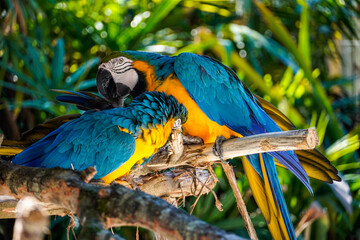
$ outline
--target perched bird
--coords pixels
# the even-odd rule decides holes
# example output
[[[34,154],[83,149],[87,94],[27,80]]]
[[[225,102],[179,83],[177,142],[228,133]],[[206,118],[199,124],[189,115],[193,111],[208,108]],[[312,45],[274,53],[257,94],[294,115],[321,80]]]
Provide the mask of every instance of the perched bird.
[[[0,150],[0,156],[13,156],[18,154],[32,144],[40,140],[53,131],[65,123],[69,121],[80,117],[82,114],[68,114],[50,119],[46,121],[23,133],[20,140],[12,140],[4,139],[1,145]],[[82,91],[78,92],[67,90],[62,90],[54,89],[55,92],[63,93],[64,94],[56,97],[59,101],[66,102],[74,104],[81,110],[94,110],[99,111],[116,107],[120,106],[119,105],[106,99],[92,93]]]
[[[101,111],[97,111],[91,110],[86,112],[78,118],[75,118],[62,125],[40,140],[30,146],[18,154],[13,159],[14,163],[27,166],[48,168],[55,167],[60,167],[69,169],[82,170],[91,166],[96,166],[97,172],[94,179],[103,179],[106,183],[110,183],[117,178],[129,172],[134,164],[152,156],[156,151],[166,143],[176,120],[180,119],[182,122],[186,122],[187,116],[187,110],[183,105],[178,103],[176,99],[161,92],[146,92],[135,98],[128,107],[122,108],[112,108]]]
[[[294,129],[292,122],[272,105],[261,98],[253,95],[246,86],[231,69],[216,60],[209,57],[188,53],[182,53],[177,56],[171,57],[153,53],[134,51],[125,51],[123,52],[115,52],[105,58],[99,66],[97,77],[97,83],[98,91],[110,102],[121,105],[124,98],[128,95],[136,96],[145,91],[162,91],[173,96],[188,109],[188,121],[182,126],[185,134],[200,137],[206,143],[214,143],[220,135],[226,138],[246,136],[263,133]],[[308,177],[308,173],[312,177],[328,182],[340,179],[336,170],[325,157],[317,151],[296,151],[272,152],[263,154],[251,155],[243,159],[244,168],[254,196],[267,222],[270,231],[274,239],[296,239],[294,229],[283,196],[274,163],[284,166],[297,176],[306,187],[312,192]]]

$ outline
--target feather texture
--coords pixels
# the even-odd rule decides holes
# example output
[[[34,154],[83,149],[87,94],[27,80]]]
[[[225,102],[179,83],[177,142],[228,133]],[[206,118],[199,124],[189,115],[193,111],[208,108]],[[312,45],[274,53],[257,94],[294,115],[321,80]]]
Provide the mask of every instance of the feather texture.
[[[210,58],[188,53],[182,53],[176,58],[175,65],[175,71],[180,81],[204,113],[212,120],[222,125],[225,125],[234,131],[244,136],[269,132],[281,131],[280,127],[268,116],[245,85],[242,83],[230,69],[218,62]],[[269,154],[277,159],[300,179],[309,190],[312,191],[307,175],[293,151],[287,151],[285,152],[274,152]],[[259,167],[256,163],[254,167],[259,172]],[[206,90],[206,94],[202,93]]]
[[[175,98],[159,92],[148,92],[138,96],[127,108],[114,108],[101,111],[87,111],[80,117],[72,120],[62,125],[42,139],[24,150],[13,158],[14,163],[28,166],[49,168],[52,167],[59,167],[78,170],[82,170],[90,166],[96,166],[97,172],[94,178],[102,178],[122,166],[126,166],[126,170],[120,170],[121,174],[125,174],[136,162],[149,157],[160,147],[165,144],[171,132],[172,125],[175,119],[181,119],[186,122],[187,112],[184,106],[179,104]],[[136,148],[145,148],[137,152],[136,157],[132,157],[136,151]],[[112,176],[112,178],[106,178],[108,182],[120,176]],[[144,132],[151,133],[149,138]],[[156,135],[156,139],[150,137]],[[127,163],[131,158],[131,164]]]
[[[133,68],[142,74],[143,82],[147,86],[142,86],[142,90],[163,91],[174,96],[189,109],[189,120],[183,127],[185,134],[201,137],[205,143],[214,142],[217,136],[221,135],[227,138],[246,136],[263,133],[294,129],[295,127],[288,118],[272,105],[261,98],[254,96],[233,71],[221,63],[209,57],[188,53],[182,53],[175,57],[168,57],[157,54],[132,51],[117,52],[104,59],[105,62],[115,58],[126,57],[134,62]],[[273,237],[277,239],[296,239],[294,229],[289,216],[275,168],[275,163],[288,169],[297,176],[304,185],[312,192],[307,173],[316,178],[325,181],[339,180],[336,169],[331,166],[330,162],[317,151],[299,151],[297,156],[294,151],[284,151],[253,155],[243,158],[244,168],[256,200],[263,213]],[[98,74],[97,81],[102,82],[102,76]],[[122,82],[122,78],[117,77],[116,82]]]
[[[189,112],[188,121],[183,127],[185,134],[201,137],[205,143],[214,142],[217,136],[222,135],[226,137],[239,137],[268,132],[274,132],[296,128],[289,119],[273,106],[261,98],[254,96],[232,70],[214,59],[189,53],[183,53],[175,57],[162,56],[158,54],[133,51],[116,52],[105,58],[103,62],[125,57],[133,63],[132,68],[139,74],[137,82],[138,88],[133,94],[143,91],[163,91],[174,96],[178,101],[186,106]],[[298,151],[296,156],[295,151],[287,151],[248,156],[243,158],[244,168],[256,200],[263,213],[274,239],[294,239],[295,235],[281,190],[276,171],[275,164],[286,167],[298,177],[310,191],[312,191],[309,182],[307,174],[318,179],[329,182],[339,179],[337,171],[326,158],[316,151]],[[117,75],[113,82],[131,85],[126,77]],[[103,80],[109,81],[108,76],[102,80],[102,75],[98,73],[97,78],[99,84]]]

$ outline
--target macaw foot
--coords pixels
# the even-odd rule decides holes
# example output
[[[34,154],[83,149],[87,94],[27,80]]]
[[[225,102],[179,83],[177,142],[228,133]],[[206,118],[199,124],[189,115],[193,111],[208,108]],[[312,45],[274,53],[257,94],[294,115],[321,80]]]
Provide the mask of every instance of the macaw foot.
[[[172,153],[172,149],[170,144],[168,140],[166,143],[166,144],[158,149],[158,152],[163,154],[167,153],[169,155],[173,154]]]
[[[202,139],[199,137],[187,135],[182,135],[183,140],[183,144],[186,145],[203,145],[204,143],[203,139]]]
[[[222,149],[222,146],[223,142],[227,139],[223,136],[218,136],[216,139],[216,140],[213,146],[213,152],[215,156],[219,157],[221,161],[224,161]]]

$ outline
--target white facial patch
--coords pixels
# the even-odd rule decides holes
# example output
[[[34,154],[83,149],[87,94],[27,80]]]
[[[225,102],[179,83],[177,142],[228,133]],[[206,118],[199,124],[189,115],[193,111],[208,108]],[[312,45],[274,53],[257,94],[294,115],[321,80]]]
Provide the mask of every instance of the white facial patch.
[[[103,68],[109,71],[110,71],[111,74],[115,83],[121,83],[127,86],[132,90],[133,90],[136,85],[138,81],[138,76],[137,72],[133,69],[133,61],[125,57],[121,56],[122,57],[115,58],[105,63],[102,63],[99,67],[99,68]]]
[[[132,90],[133,90],[136,85],[138,81],[138,76],[137,72],[133,69],[130,69],[120,74],[113,72],[111,72],[111,74],[113,78],[115,83],[121,83],[127,86]]]

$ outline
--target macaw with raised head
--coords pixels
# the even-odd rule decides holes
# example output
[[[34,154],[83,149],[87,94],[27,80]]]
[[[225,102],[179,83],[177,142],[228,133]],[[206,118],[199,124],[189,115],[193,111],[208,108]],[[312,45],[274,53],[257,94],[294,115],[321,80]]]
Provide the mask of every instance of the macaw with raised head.
[[[187,116],[187,110],[183,105],[178,103],[176,99],[161,92],[146,92],[135,98],[128,107],[122,108],[112,108],[101,111],[88,111],[78,118],[75,118],[62,125],[40,140],[30,146],[18,154],[12,159],[13,163],[27,166],[48,168],[55,167],[60,167],[70,169],[74,169],[79,171],[91,166],[96,166],[97,173],[94,178],[97,179],[102,178],[107,184],[121,176],[127,174],[136,163],[150,157],[161,147],[166,143],[171,133],[173,127],[176,120],[180,119],[182,122],[186,122]]]
[[[134,51],[125,51],[123,52],[115,52],[105,58],[99,66],[97,77],[97,86],[100,93],[111,102],[115,104],[122,104],[124,97],[130,94],[136,96],[145,91],[162,91],[173,96],[188,109],[188,121],[182,126],[185,134],[199,137],[206,143],[214,143],[220,135],[226,138],[246,136],[263,133],[294,129],[292,122],[272,105],[261,98],[253,95],[246,86],[231,69],[214,59],[190,53],[182,53],[177,56],[171,57],[153,53]],[[297,176],[304,185],[312,192],[308,177],[308,173],[312,177],[328,182],[339,181],[337,171],[323,155],[315,151],[295,151],[272,152],[248,156],[243,159],[244,168],[255,199],[264,216],[270,231],[274,239],[296,239],[294,230],[281,189],[274,163],[284,166]]]

